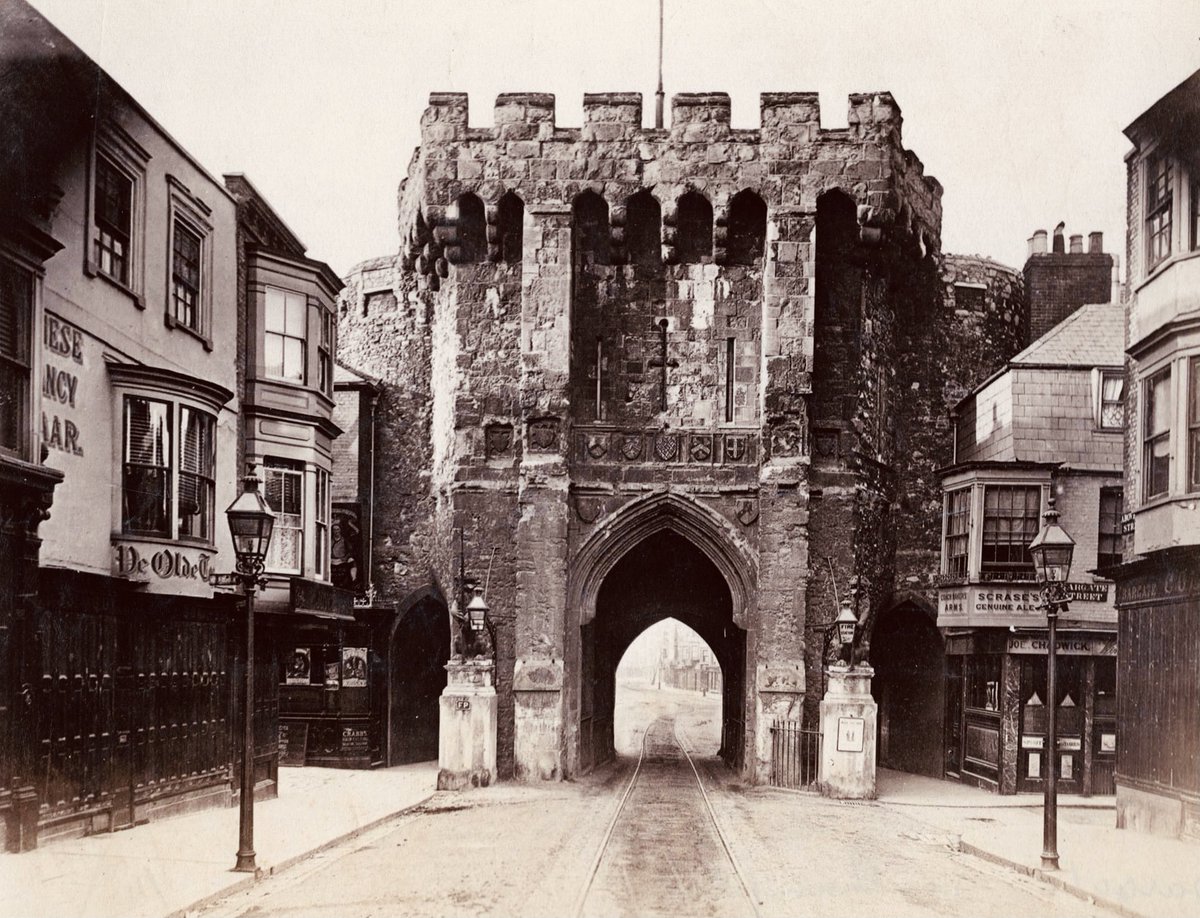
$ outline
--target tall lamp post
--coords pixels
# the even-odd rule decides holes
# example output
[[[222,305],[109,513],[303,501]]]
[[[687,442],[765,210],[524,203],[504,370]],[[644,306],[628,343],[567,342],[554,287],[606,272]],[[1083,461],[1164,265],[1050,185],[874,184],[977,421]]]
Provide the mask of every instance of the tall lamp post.
[[[239,845],[234,871],[253,872],[257,869],[253,838],[254,773],[254,685],[255,681],[254,606],[256,590],[264,584],[263,571],[275,520],[274,515],[259,490],[260,481],[252,466],[243,480],[243,491],[226,511],[236,559],[236,572],[228,576],[228,583],[241,586],[245,597],[246,611],[246,659],[243,716],[243,739],[239,825]]]
[[[1056,627],[1059,613],[1067,610],[1069,603],[1068,581],[1075,542],[1058,523],[1059,514],[1055,507],[1055,499],[1050,496],[1041,527],[1028,549],[1033,558],[1047,616],[1048,636],[1047,665],[1047,745],[1049,749],[1044,787],[1043,851],[1041,857],[1043,869],[1059,869],[1059,857],[1057,849],[1057,783],[1058,751],[1057,744]]]

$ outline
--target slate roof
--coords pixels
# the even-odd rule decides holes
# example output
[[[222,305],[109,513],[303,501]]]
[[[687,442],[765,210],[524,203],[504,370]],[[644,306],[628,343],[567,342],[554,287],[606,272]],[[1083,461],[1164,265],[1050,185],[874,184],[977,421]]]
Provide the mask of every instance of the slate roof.
[[[1085,304],[1009,361],[1009,366],[1119,367],[1124,365],[1124,342],[1125,320],[1123,303]]]

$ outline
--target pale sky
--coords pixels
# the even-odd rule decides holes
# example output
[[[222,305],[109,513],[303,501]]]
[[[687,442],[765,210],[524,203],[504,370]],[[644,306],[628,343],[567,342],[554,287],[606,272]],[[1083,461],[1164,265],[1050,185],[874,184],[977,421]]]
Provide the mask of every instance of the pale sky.
[[[244,171],[310,249],[341,273],[359,260],[397,251],[396,191],[418,137],[418,120],[431,91],[468,91],[473,126],[490,126],[495,95],[504,91],[554,92],[560,126],[579,126],[584,91],[642,91],[646,121],[653,119],[657,33],[657,0],[41,0],[31,2],[105,68],[213,173]],[[1195,0],[1038,0],[666,0],[665,81],[668,98],[679,91],[726,91],[732,96],[734,127],[757,127],[760,91],[820,91],[824,126],[845,126],[847,93],[891,90],[904,113],[904,143],[944,185],[943,250],[984,254],[1019,268],[1032,231],[1066,221],[1068,234],[1103,230],[1106,250],[1124,255],[1124,126],[1200,66],[1200,3]]]

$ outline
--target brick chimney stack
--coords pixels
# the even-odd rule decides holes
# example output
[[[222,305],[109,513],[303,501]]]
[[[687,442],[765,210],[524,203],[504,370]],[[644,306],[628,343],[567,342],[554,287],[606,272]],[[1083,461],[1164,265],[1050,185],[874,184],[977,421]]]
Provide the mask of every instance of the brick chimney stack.
[[[1090,232],[1085,252],[1082,234],[1071,235],[1069,252],[1064,235],[1065,223],[1060,223],[1054,228],[1051,252],[1046,252],[1046,234],[1044,230],[1037,230],[1029,239],[1029,254],[1023,270],[1030,317],[1028,343],[1036,340],[1083,305],[1112,302],[1112,281],[1115,263],[1112,255],[1103,252],[1103,237],[1101,232]]]

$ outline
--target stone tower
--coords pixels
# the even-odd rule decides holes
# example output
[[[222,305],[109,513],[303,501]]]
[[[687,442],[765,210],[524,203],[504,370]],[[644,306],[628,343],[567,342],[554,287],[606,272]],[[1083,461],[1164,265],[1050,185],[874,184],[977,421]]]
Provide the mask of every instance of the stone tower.
[[[586,94],[582,128],[557,127],[553,95],[501,94],[491,128],[470,127],[466,94],[434,93],[421,121],[422,136],[400,193],[401,253],[352,275],[342,302],[340,360],[382,380],[374,583],[393,600],[434,589],[450,604],[461,602],[458,569],[483,581],[496,630],[500,775],[549,779],[585,771],[613,753],[614,670],[625,648],[648,625],[669,615],[693,627],[713,649],[724,675],[722,755],[751,780],[766,779],[772,719],[814,719],[837,594],[851,592],[864,630],[895,593],[895,512],[901,492],[936,493],[937,454],[911,447],[929,411],[905,397],[914,387],[933,392],[945,330],[939,287],[941,187],[901,143],[901,111],[888,93],[851,95],[848,129],[821,129],[816,93],[763,93],[759,129],[733,130],[725,93],[675,95],[670,129],[643,129],[640,94]]]

